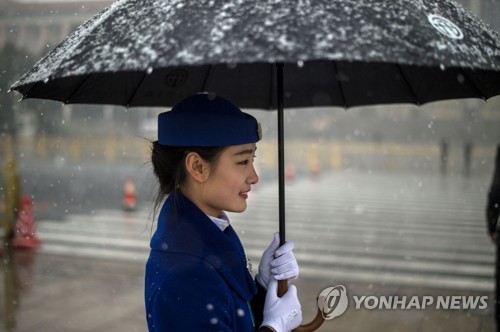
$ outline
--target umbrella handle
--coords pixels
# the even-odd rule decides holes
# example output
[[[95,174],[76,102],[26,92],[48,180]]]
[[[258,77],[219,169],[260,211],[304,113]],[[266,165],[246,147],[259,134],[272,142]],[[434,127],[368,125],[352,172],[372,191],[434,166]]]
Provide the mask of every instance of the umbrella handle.
[[[320,327],[323,323],[325,319],[324,319],[321,311],[318,307],[318,310],[315,318],[310,322],[306,324],[301,325],[292,331],[295,332],[307,332],[314,331]],[[288,281],[286,280],[279,280],[278,283],[278,296],[280,297],[284,295],[288,289]]]

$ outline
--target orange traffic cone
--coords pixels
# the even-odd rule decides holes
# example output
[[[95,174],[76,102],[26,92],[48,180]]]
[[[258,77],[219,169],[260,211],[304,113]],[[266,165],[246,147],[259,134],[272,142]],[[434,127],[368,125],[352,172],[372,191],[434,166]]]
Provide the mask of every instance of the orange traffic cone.
[[[123,208],[128,211],[132,211],[135,210],[137,201],[135,183],[133,179],[129,177],[130,178],[127,178],[124,184],[123,197]]]
[[[321,164],[318,162],[313,162],[310,168],[311,175],[314,177],[318,177],[321,173]]]
[[[10,246],[14,248],[25,248],[34,249],[40,247],[42,242],[35,236],[36,229],[33,210],[33,206],[31,198],[27,195],[24,195],[21,201],[14,237],[10,242]]]

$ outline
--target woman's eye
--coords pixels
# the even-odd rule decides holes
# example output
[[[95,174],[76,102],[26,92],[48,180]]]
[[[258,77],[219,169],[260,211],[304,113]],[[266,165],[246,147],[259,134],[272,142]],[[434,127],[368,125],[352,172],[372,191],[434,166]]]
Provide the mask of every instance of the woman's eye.
[[[252,159],[249,159],[238,162],[238,164],[243,165],[247,165],[251,162],[255,162],[254,161],[256,157],[257,156],[253,156]]]

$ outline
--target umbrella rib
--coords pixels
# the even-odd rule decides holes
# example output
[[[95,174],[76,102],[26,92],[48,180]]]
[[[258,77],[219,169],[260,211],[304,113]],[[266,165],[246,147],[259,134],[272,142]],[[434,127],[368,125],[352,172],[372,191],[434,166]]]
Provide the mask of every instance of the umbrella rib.
[[[421,105],[421,103],[414,90],[407,78],[400,64],[396,64],[396,66],[398,69],[412,96],[414,100],[414,103],[419,106]]]
[[[29,98],[29,95],[32,90],[38,85],[42,82],[41,81],[37,81],[35,82],[29,87],[28,91],[26,91],[25,95],[24,93],[21,100],[26,100],[24,99]]]
[[[474,89],[483,100],[487,100],[487,97],[482,93],[480,89],[477,85],[475,81],[467,74],[464,68],[459,68],[460,72],[464,77],[466,79],[471,82],[472,85]]]
[[[65,98],[64,102],[65,104],[69,104],[71,99],[76,93],[80,88],[87,80],[90,76],[92,74],[87,74],[83,80],[81,80],[79,85],[73,91],[69,96],[70,97]]]
[[[339,93],[342,99],[342,103],[344,107],[344,108],[348,108],[347,100],[345,96],[343,87],[340,80],[339,81],[338,73],[338,69],[336,64],[335,61],[331,60],[332,65],[334,74],[334,80],[337,82]]]
[[[131,96],[125,105],[127,108],[130,107],[131,104],[133,99],[134,99],[136,95],[139,90],[140,86],[141,86],[145,79],[148,75],[148,74],[146,71],[138,84],[137,84],[135,89]]]
[[[208,69],[205,76],[203,80],[202,88],[201,91],[204,92],[210,92],[207,89],[207,85],[208,79],[213,68],[213,66],[211,63],[208,67]]]

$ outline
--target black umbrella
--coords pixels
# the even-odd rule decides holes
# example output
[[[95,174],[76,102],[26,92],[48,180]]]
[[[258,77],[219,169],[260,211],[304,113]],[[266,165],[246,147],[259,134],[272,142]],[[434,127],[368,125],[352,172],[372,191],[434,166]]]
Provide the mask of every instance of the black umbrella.
[[[460,6],[449,0],[293,0],[258,1],[242,0],[228,2],[215,0],[120,0],[88,21],[39,62],[11,88],[23,93],[23,98],[40,98],[57,100],[66,103],[93,103],[132,106],[166,106],[196,92],[207,91],[222,95],[241,107],[271,109],[278,109],[280,202],[279,207],[281,242],[285,240],[283,107],[322,106],[340,106],[345,107],[385,103],[409,103],[420,104],[437,100],[476,97],[486,99],[500,93],[500,35]]]
[[[335,105],[345,107],[378,103],[395,103],[408,102],[418,104],[441,99],[472,97],[489,98],[500,91],[500,35],[458,5],[448,0],[394,0],[252,1],[120,0],[89,20],[38,63],[12,87],[26,98],[40,98],[57,100],[67,103],[93,103],[132,106],[167,106],[197,90],[218,92],[243,107],[277,109],[274,63],[287,63],[284,82],[285,100],[288,107]]]

